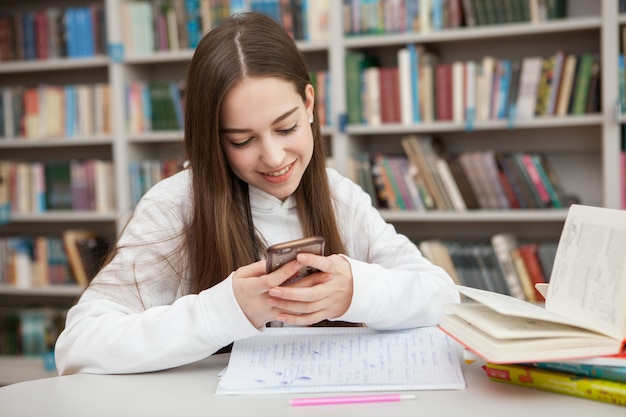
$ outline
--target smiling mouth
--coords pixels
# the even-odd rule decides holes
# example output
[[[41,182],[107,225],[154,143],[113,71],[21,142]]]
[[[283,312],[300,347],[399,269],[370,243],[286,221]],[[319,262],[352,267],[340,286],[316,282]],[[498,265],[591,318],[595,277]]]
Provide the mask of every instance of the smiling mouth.
[[[284,168],[278,171],[268,172],[264,173],[264,175],[272,177],[277,177],[285,174],[292,168],[293,164],[292,162],[291,164],[290,164]]]

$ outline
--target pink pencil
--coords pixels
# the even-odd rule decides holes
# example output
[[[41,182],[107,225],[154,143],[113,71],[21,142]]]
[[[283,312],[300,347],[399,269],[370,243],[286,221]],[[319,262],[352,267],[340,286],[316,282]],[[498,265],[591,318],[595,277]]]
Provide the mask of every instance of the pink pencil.
[[[337,396],[331,397],[315,397],[295,398],[290,400],[290,405],[294,406],[329,405],[363,403],[386,402],[396,402],[404,400],[416,399],[416,395],[410,394],[376,394],[372,395]]]

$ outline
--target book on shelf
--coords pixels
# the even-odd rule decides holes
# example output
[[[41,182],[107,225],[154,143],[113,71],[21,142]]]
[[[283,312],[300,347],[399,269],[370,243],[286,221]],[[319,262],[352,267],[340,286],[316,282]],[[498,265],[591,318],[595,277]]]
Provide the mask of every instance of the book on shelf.
[[[380,71],[379,67],[372,66],[364,70],[363,79],[363,114],[362,118],[368,125],[377,126],[382,123],[381,102],[380,87]]]
[[[507,286],[509,295],[522,300],[526,299],[515,265],[512,252],[520,246],[516,236],[511,233],[498,233],[493,235],[492,234],[490,241],[499,266]]]
[[[33,11],[6,12],[0,19],[0,61],[25,60],[42,60],[67,57],[86,57],[103,54],[106,49],[105,30],[105,12],[103,3],[95,3],[90,5],[81,7],[63,7],[49,6]]]
[[[520,22],[531,22],[536,23],[567,17],[567,0],[514,0],[498,1],[476,0],[456,0],[438,1],[430,0],[428,1],[409,1],[405,2],[393,1],[381,1],[345,2],[344,7],[344,30],[346,35],[410,32],[427,33],[463,26],[469,27]]]
[[[66,284],[71,282],[66,254],[60,236],[26,236],[20,235],[0,238],[0,262],[4,267],[0,269],[0,283],[23,288],[61,284]]]
[[[109,85],[104,83],[95,84],[65,85],[42,84],[32,87],[26,87],[17,85],[2,87],[2,104],[0,108],[0,118],[4,127],[1,137],[7,138],[46,139],[51,138],[92,137],[111,133],[111,123],[109,111],[110,93]]]
[[[480,206],[474,190],[461,166],[459,159],[451,155],[447,155],[445,158],[448,164],[448,166],[457,185],[467,209],[478,209]]]
[[[380,67],[379,72],[380,99],[381,123],[401,123],[401,107],[400,96],[399,75],[399,71],[397,67]]]
[[[453,93],[452,64],[441,62],[436,65],[434,70],[436,90],[435,91],[435,113],[437,121],[453,121]]]
[[[519,246],[518,249],[520,255],[523,261],[532,285],[533,296],[536,301],[543,301],[544,299],[541,293],[536,288],[536,284],[543,284],[547,283],[547,279],[539,258],[539,252],[540,244],[536,243],[524,243]]]
[[[586,110],[592,74],[592,70],[597,71],[599,56],[595,54],[585,53],[580,55],[579,61],[574,82],[570,107],[570,114],[584,114]]]
[[[463,286],[458,287],[461,293],[474,301],[449,306],[453,314],[447,315],[441,320],[440,328],[486,361],[496,363],[515,363],[558,360],[598,356],[616,355],[624,352],[626,340],[626,260],[621,249],[624,245],[622,236],[626,233],[626,212],[620,210],[574,204],[570,207],[560,239],[546,296],[545,308],[513,297]]]
[[[63,232],[62,236],[64,248],[67,253],[68,263],[74,279],[79,286],[86,287],[95,276],[100,268],[109,249],[109,244],[107,240],[93,231],[77,229],[68,229]]]
[[[626,383],[598,378],[593,378],[570,373],[544,369],[540,367],[512,364],[499,364],[487,363],[483,367],[488,378],[493,381],[562,394],[618,405],[626,406]]]
[[[561,78],[561,83],[557,98],[555,110],[555,114],[561,116],[568,114],[570,99],[574,90],[574,82],[576,77],[576,73],[579,61],[579,57],[572,53],[566,55],[563,65],[563,68]]]
[[[400,181],[404,187],[410,187],[406,192],[413,193],[417,191],[420,202],[415,201],[414,209],[466,211],[464,210],[473,209],[563,208],[570,198],[564,194],[559,180],[546,155],[542,154],[515,152],[511,154],[491,150],[477,151],[465,151],[455,155],[447,153],[442,143],[433,137],[410,135],[402,138],[401,144],[409,163],[408,171],[394,172],[388,168],[386,176],[391,180]],[[354,177],[356,181],[365,188],[366,173]],[[392,192],[401,188],[388,187],[388,198],[397,198]],[[406,205],[391,204],[395,209],[408,209]],[[369,175],[375,175],[383,183],[381,172],[373,172]],[[363,166],[355,162],[355,166]]]
[[[401,142],[402,146],[410,162],[417,171],[417,173],[424,185],[428,194],[435,204],[438,209],[445,210],[448,206],[445,198],[442,193],[441,182],[438,178],[438,173],[431,167],[434,162],[429,159],[429,155],[424,153],[424,146],[428,146],[427,142],[432,139],[428,137],[419,137],[412,135],[401,138]],[[419,142],[425,142],[422,144]]]
[[[456,284],[469,287],[482,289],[508,295],[514,295],[523,300],[536,300],[533,294],[527,295],[522,289],[522,279],[515,268],[512,253],[519,250],[520,244],[517,244],[517,240],[511,233],[501,233],[492,236],[492,242],[446,242],[435,239],[430,239],[422,241],[416,240],[418,247],[431,262],[445,269],[453,278]],[[515,245],[506,246],[500,239],[514,240]],[[527,243],[523,245],[536,245],[540,248],[547,243]],[[504,253],[506,257],[504,261],[500,259]],[[546,262],[552,262],[553,259],[546,258]],[[533,285],[529,277],[528,284]],[[520,262],[523,262],[523,258],[519,257]]]
[[[428,239],[419,242],[418,247],[425,257],[438,266],[444,269],[450,276],[456,284],[461,284],[457,269],[454,263],[449,251],[444,242],[438,239]]]
[[[31,357],[41,356],[52,349],[57,338],[64,326],[66,313],[65,309],[50,307],[11,308],[3,307],[0,311],[0,328],[3,332],[0,342],[0,355],[23,355]]]
[[[123,39],[124,44],[129,52],[142,54],[168,50],[192,49],[196,47],[201,37],[232,14],[248,11],[260,12],[271,17],[285,29],[293,39],[315,42],[325,42],[328,38],[328,16],[329,2],[325,0],[312,2],[267,0],[239,1],[175,0],[168,1],[162,0],[123,2],[120,7]]]

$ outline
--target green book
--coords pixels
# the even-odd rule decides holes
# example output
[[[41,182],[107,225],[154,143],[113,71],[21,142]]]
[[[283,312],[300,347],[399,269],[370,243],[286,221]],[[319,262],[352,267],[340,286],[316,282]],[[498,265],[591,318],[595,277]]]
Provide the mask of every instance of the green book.
[[[574,87],[571,114],[585,114],[587,99],[589,92],[589,88],[594,61],[599,58],[595,55],[590,53],[586,53],[581,55],[576,75]]]
[[[71,165],[69,161],[50,161],[45,164],[45,184],[46,190],[45,194],[46,210],[73,210],[73,200],[71,180]]]
[[[363,70],[369,66],[373,66],[375,62],[372,58],[361,52],[353,51],[346,53],[345,58],[346,95],[347,107],[347,118],[349,124],[363,124],[363,109],[361,97],[362,91],[362,83],[361,79]]]

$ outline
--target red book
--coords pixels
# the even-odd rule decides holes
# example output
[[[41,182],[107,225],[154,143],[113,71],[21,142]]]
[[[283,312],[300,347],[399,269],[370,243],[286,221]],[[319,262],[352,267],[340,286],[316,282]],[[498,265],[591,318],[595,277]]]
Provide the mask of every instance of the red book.
[[[49,31],[48,30],[48,19],[45,11],[39,11],[34,13],[35,31],[35,50],[37,59],[46,59],[49,57],[48,44]]]
[[[400,123],[401,119],[400,99],[399,90],[399,71],[397,67],[381,67],[379,70],[380,83],[381,117],[381,123]]]
[[[538,283],[546,283],[545,275],[541,266],[538,255],[538,244],[521,244],[518,249],[523,260],[533,285],[537,299],[538,300],[544,300],[543,296],[537,290],[534,285]]]
[[[452,64],[448,63],[442,63],[435,66],[435,83],[436,87],[435,91],[436,113],[436,120],[443,121],[453,120],[453,108],[452,104],[453,100],[452,81]]]

